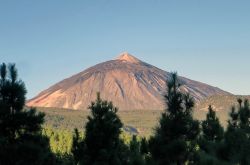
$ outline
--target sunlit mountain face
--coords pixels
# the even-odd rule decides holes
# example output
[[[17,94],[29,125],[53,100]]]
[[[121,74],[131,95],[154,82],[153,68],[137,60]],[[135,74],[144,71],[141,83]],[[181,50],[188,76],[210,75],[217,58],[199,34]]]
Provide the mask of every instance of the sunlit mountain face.
[[[27,102],[27,106],[44,107],[53,107],[75,109],[82,109],[86,110],[91,101],[95,100],[97,92],[100,92],[102,98],[113,102],[115,106],[122,110],[158,110],[164,108],[163,96],[166,89],[166,83],[170,77],[170,73],[142,61],[138,59],[134,56],[126,52],[121,54],[116,58],[112,60],[98,64],[70,77],[63,80],[43,91],[37,96]],[[194,97],[196,101],[200,101],[212,95],[224,95],[231,94],[218,88],[196,81],[191,80],[183,77],[179,77],[182,86],[181,90],[188,92]]]

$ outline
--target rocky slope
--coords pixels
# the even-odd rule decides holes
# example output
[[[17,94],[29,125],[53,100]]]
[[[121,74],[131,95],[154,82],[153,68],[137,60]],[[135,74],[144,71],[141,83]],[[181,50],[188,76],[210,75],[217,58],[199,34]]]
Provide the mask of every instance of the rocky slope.
[[[52,107],[76,109],[87,109],[87,108],[91,101],[95,100],[97,92],[100,92],[103,99],[111,100],[118,107],[122,110],[126,110],[149,109],[149,110],[162,109],[164,106],[162,95],[165,90],[165,82],[170,78],[170,73],[169,73],[142,61],[127,53],[122,53],[117,59],[98,64],[83,71],[54,85],[27,102],[27,106],[44,107]],[[180,76],[181,83],[183,84],[182,90],[190,93],[198,101],[213,95],[227,95],[228,93],[218,88],[210,86],[206,84],[188,79]]]

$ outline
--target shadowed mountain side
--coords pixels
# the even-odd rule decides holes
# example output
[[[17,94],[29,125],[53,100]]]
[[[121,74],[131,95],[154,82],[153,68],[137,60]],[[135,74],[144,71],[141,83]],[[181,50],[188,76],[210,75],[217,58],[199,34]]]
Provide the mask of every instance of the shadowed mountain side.
[[[152,110],[163,109],[164,105],[162,99],[163,91],[165,91],[165,82],[170,78],[170,73],[169,73],[142,61],[127,53],[123,53],[117,59],[98,64],[83,71],[54,85],[41,93],[33,99],[29,100],[27,104],[28,106],[49,107],[67,108],[74,109],[82,109],[86,110],[91,101],[95,100],[97,92],[100,92],[102,98],[113,102],[119,109],[124,110],[149,109]],[[198,101],[213,95],[224,95],[228,93],[215,87],[210,86],[206,84],[180,77],[181,83],[184,84],[182,88],[183,91],[188,92]]]

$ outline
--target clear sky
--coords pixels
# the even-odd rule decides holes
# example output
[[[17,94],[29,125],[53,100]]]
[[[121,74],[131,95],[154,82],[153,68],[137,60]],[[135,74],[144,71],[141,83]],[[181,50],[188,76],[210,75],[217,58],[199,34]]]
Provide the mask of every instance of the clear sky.
[[[235,94],[250,94],[250,0],[244,0],[87,0],[43,0],[39,1],[31,0],[0,0],[0,62],[13,62],[17,64],[19,75],[25,82],[28,90],[28,98],[32,97],[42,90],[59,81],[100,62],[112,59],[125,50],[142,60],[168,71],[177,71],[180,75],[216,86]]]

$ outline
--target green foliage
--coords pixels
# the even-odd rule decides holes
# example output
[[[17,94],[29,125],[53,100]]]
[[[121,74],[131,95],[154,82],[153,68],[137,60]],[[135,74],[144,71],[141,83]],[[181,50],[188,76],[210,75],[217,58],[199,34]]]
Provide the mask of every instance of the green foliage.
[[[180,85],[178,81],[177,74],[173,73],[171,78],[167,85],[168,88],[165,96],[165,100],[167,107],[166,111],[162,114],[159,125],[156,129],[155,135],[151,138],[149,144],[152,157],[159,165],[174,164],[181,165],[188,161],[191,161],[195,153],[196,149],[196,145],[195,141],[199,133],[199,122],[192,118],[192,109],[194,105],[194,101],[188,94],[184,94],[180,92]]]
[[[77,128],[76,130],[75,128],[74,133],[72,147],[71,151],[74,159],[74,163],[76,164],[81,161],[83,155],[82,155],[84,152],[84,141],[82,137],[81,137],[79,132]]]
[[[127,164],[128,159],[127,158],[127,148],[123,142],[120,138],[121,130],[123,125],[116,113],[118,109],[113,106],[111,102],[103,101],[98,93],[96,101],[91,103],[91,105],[89,108],[91,111],[91,116],[88,116],[88,121],[86,125],[85,133],[85,137],[83,141],[78,141],[79,138],[76,130],[75,135],[73,149],[74,159],[75,157],[76,162],[79,157],[79,163],[89,165],[95,164],[96,165],[103,164],[116,165],[123,164]]]
[[[229,163],[219,159],[215,156],[202,151],[200,151],[198,155],[197,153],[197,156],[193,164],[196,165],[232,165],[230,164]]]
[[[0,67],[1,72],[0,83],[0,164],[13,164],[26,165],[33,164],[31,165],[40,164],[53,164],[54,160],[53,156],[50,151],[49,144],[47,137],[43,136],[41,132],[41,126],[44,121],[44,113],[37,113],[33,108],[24,110],[25,98],[26,91],[24,83],[20,80],[17,79],[17,71],[14,64],[9,65],[8,70],[5,64],[1,64]]]
[[[53,153],[57,154],[58,155],[68,155],[72,152],[71,151],[73,140],[73,135],[70,131],[61,129],[58,130],[48,127],[43,129],[43,135],[49,137],[50,147]]]
[[[76,128],[79,130],[84,130],[86,124],[88,120],[88,116],[90,115],[90,111],[82,110],[63,109],[59,108],[44,108],[39,107],[37,110],[46,114],[44,126],[47,127],[51,127],[54,129],[62,129],[72,131]],[[137,134],[141,136],[145,136],[148,137],[150,136],[152,132],[152,128],[157,124],[157,121],[162,112],[161,110],[149,111],[151,110],[134,110],[130,111],[118,111],[117,114],[121,120],[124,124],[123,128],[123,132],[125,132],[128,134]]]
[[[202,128],[203,136],[205,140],[213,142],[217,141],[221,141],[223,138],[224,131],[223,128],[220,123],[218,117],[216,117],[216,112],[213,110],[211,104],[208,109],[209,110],[205,121],[202,122]]]
[[[132,138],[131,142],[130,140],[129,149],[129,165],[142,165],[146,164],[143,156],[141,150],[141,143],[137,138],[135,135]]]
[[[236,164],[246,165],[250,164],[250,131],[249,133],[250,127],[250,109],[249,105],[248,100],[245,100],[243,105],[242,106],[242,101],[240,98],[238,101],[239,105],[238,107],[238,111],[233,107],[231,112],[230,114],[230,118],[227,130],[225,134],[224,145],[220,148],[219,153],[220,158],[231,163]]]
[[[141,140],[141,151],[140,149],[141,154],[146,155],[149,153],[149,146],[147,145],[149,145],[147,140],[144,136]]]
[[[223,128],[220,124],[218,117],[217,118],[216,113],[213,109],[211,105],[210,105],[208,109],[208,112],[206,116],[206,120],[202,121],[202,132],[201,137],[200,137],[198,142],[200,149],[195,161],[195,164],[201,165],[206,164],[218,165],[222,164],[226,164],[226,162],[224,162],[218,158],[217,157],[217,152],[220,147],[221,147],[223,138],[224,136],[224,132]]]
[[[155,130],[155,134],[148,140],[144,137],[141,138],[131,134],[143,133],[144,135],[152,126],[160,111],[148,112],[146,111],[120,112],[118,116],[116,107],[110,102],[102,100],[98,94],[96,101],[91,103],[90,112],[78,111],[74,114],[69,111],[51,109],[47,111],[48,110],[40,108],[47,113],[46,120],[46,124],[44,124],[45,113],[38,112],[33,108],[24,108],[26,91],[24,83],[17,78],[17,70],[13,64],[8,67],[3,63],[0,68],[0,164],[37,165],[49,164],[71,165],[75,164],[94,165],[168,165],[238,165],[250,165],[250,108],[248,100],[238,99],[238,110],[234,106],[229,115],[228,125],[225,134],[216,113],[210,105],[204,121],[199,125],[198,121],[193,119],[192,113],[194,106],[194,101],[189,95],[181,92],[177,74],[173,73],[171,79],[167,85],[167,91],[165,95],[166,110],[162,113],[158,126]],[[85,124],[85,136],[76,129],[83,129]],[[129,124],[124,127],[119,116]],[[143,119],[138,122],[139,115]],[[199,128],[201,125],[202,131],[201,135]],[[83,123],[83,125],[79,127],[79,123]],[[76,128],[72,133],[72,127]]]
[[[123,142],[125,144],[128,146],[129,146],[130,142],[131,141],[133,136],[129,133],[124,131],[122,131],[120,135],[120,138]]]
[[[212,108],[212,106],[209,106],[207,115],[206,120],[202,121],[202,125],[201,123],[202,129],[202,133],[200,138],[199,139],[199,146],[202,151],[200,152],[206,152],[206,154],[208,154],[212,157],[216,157],[216,154],[218,146],[220,146],[224,136],[224,132],[223,128],[220,124],[218,117],[217,118],[216,113]]]

